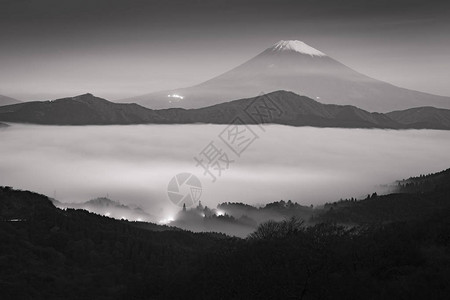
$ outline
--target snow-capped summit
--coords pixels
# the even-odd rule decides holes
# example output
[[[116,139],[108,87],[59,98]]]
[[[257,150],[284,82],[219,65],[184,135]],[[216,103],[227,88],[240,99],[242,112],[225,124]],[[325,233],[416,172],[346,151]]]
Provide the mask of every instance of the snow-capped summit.
[[[301,41],[295,40],[282,40],[274,44],[270,49],[273,51],[293,51],[312,56],[327,56],[324,53],[312,47]]]

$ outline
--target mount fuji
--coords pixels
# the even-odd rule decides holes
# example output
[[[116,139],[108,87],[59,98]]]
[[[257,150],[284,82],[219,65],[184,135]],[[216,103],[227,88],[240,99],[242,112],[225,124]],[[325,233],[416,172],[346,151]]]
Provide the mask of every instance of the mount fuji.
[[[300,95],[307,96],[323,103],[345,105],[353,105],[369,111],[384,112],[422,106],[432,106],[442,108],[450,108],[450,98],[401,88],[369,77],[355,71],[318,50],[300,41],[294,40],[280,41],[241,65],[223,74],[195,86],[152,93],[124,100],[124,102],[134,102],[153,109],[177,107],[182,108],[198,108],[208,106],[246,97],[253,97],[259,94],[279,90],[288,90]]]

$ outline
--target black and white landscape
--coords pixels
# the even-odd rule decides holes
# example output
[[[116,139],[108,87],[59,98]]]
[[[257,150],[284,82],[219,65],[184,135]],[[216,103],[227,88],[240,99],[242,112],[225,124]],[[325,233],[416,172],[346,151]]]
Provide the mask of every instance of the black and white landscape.
[[[236,1],[125,1],[121,0],[61,1],[5,1],[0,6],[0,299],[448,299],[450,295],[450,101],[449,4],[439,1],[400,0]]]

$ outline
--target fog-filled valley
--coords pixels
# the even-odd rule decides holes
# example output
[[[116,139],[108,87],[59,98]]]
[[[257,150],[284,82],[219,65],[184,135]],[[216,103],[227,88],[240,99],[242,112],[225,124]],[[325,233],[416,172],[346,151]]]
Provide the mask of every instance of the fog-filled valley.
[[[167,197],[167,187],[171,178],[180,172],[189,172],[196,175],[202,182],[201,202],[205,207],[216,208],[218,204],[226,202],[241,202],[255,206],[260,206],[280,200],[290,200],[304,206],[315,206],[345,198],[362,198],[374,192],[382,194],[389,190],[386,186],[398,179],[407,178],[412,175],[432,173],[443,169],[442,163],[450,160],[450,131],[445,131],[311,128],[307,127],[298,128],[278,125],[250,126],[257,137],[240,156],[235,155],[219,137],[226,125],[140,125],[118,126],[46,126],[12,124],[1,130],[0,167],[1,185],[34,191],[48,195],[63,203],[80,203],[100,197],[106,197],[122,204],[142,208],[140,215],[129,214],[124,217],[133,221],[148,215],[148,221],[157,222],[175,218],[181,207],[174,205]],[[231,161],[228,169],[224,169],[214,182],[194,160],[211,141],[226,153]]]

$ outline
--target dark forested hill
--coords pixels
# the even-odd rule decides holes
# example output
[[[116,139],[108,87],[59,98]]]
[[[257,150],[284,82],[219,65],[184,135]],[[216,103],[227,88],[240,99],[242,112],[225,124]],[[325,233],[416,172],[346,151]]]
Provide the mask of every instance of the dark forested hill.
[[[369,195],[366,199],[358,201],[354,200],[345,200],[325,205],[324,212],[317,221],[329,221],[347,224],[368,224],[392,222],[407,221],[420,219],[442,211],[450,211],[450,169],[434,174],[424,175],[403,180],[397,182],[397,193],[379,196],[375,194]]]
[[[328,209],[315,226],[305,226],[302,220],[295,218],[277,222],[271,221],[262,224],[246,239],[230,238],[221,234],[194,233],[146,223],[121,221],[74,209],[60,210],[45,196],[25,191],[19,191],[6,187],[0,187],[0,295],[5,299],[280,299],[447,299],[450,292],[450,240],[449,177],[447,171],[433,178],[434,187],[425,191],[379,196],[373,195],[357,203]],[[276,201],[266,209],[283,212],[291,206],[302,211],[308,208]],[[226,203],[221,209],[255,210],[238,204]],[[353,224],[364,223],[363,226],[342,227],[334,222],[348,222]],[[358,222],[365,218],[372,222]]]
[[[100,125],[123,124],[184,124],[199,123],[228,124],[235,122],[250,124],[270,123],[294,126],[333,127],[348,128],[382,128],[399,129],[412,128],[435,129],[450,129],[450,110],[440,109],[427,109],[426,117],[421,113],[413,114],[405,112],[408,117],[403,116],[402,112],[395,112],[391,114],[371,113],[353,106],[345,105],[322,104],[310,98],[285,91],[278,91],[257,97],[237,100],[198,109],[185,109],[177,108],[158,110],[151,110],[135,104],[118,104],[88,94],[51,101],[31,102],[17,104],[0,107],[0,121],[26,123],[56,125]]]
[[[134,295],[142,299],[149,299],[171,294],[172,280],[177,280],[174,284],[189,288],[179,283],[185,274],[189,279],[189,269],[195,267],[203,255],[226,250],[234,245],[235,241],[222,235],[194,233],[176,230],[152,231],[141,229],[142,225],[125,221],[120,221],[79,210],[70,209],[64,210],[57,209],[46,196],[24,191],[16,191],[9,188],[0,188],[0,285],[1,297],[5,299],[121,299],[128,295]],[[144,289],[146,294],[140,294]]]

